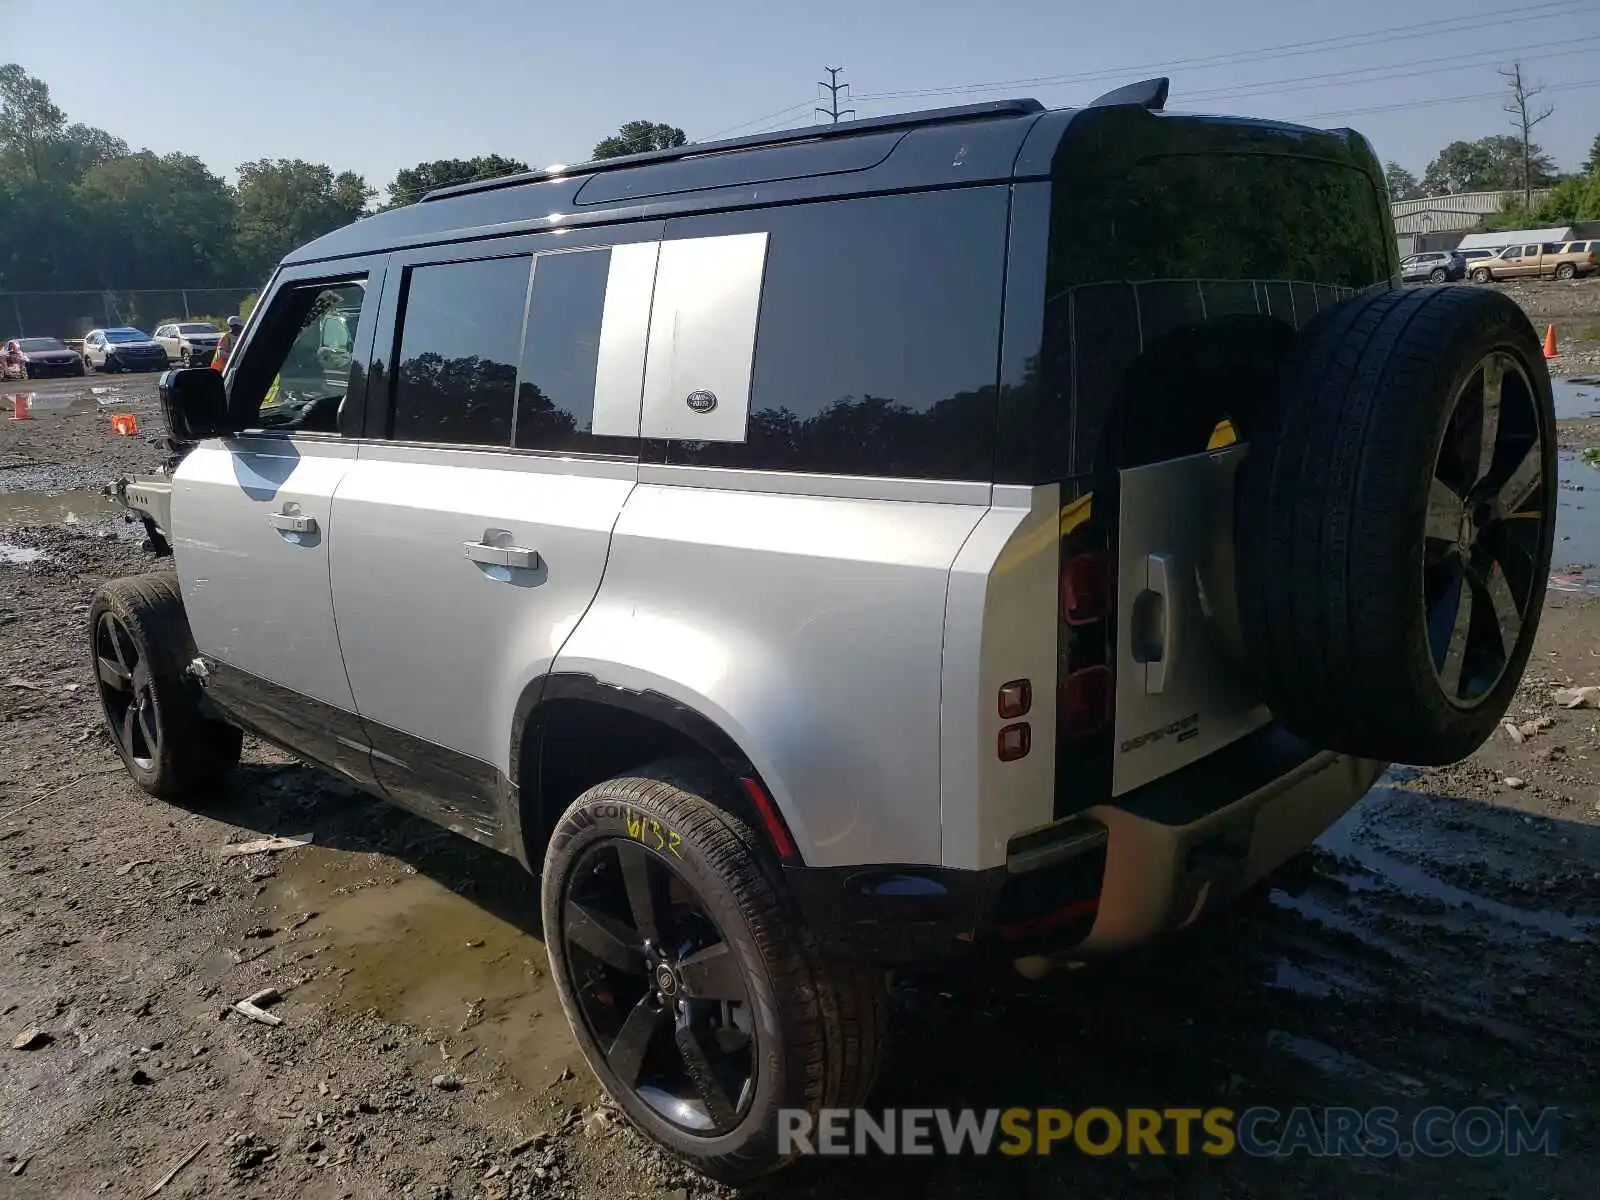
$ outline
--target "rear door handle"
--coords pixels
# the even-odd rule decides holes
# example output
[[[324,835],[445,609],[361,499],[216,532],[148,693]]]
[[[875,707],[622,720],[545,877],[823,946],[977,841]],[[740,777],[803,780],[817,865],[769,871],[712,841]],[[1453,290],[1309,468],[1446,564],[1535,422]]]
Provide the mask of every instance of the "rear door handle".
[[[282,532],[313,534],[317,532],[318,526],[315,517],[289,513],[275,513],[269,515],[268,520],[272,527]]]
[[[541,560],[537,550],[516,546],[502,546],[481,541],[463,543],[465,555],[470,560],[480,564],[501,566],[518,569],[535,570],[541,566]]]
[[[1148,659],[1145,665],[1145,690],[1147,694],[1159,694],[1163,692],[1167,681],[1172,672],[1178,647],[1177,630],[1181,617],[1176,607],[1180,599],[1176,593],[1177,575],[1175,564],[1170,556],[1163,554],[1149,554],[1146,561],[1148,591],[1160,599],[1158,636],[1159,642],[1159,657]]]

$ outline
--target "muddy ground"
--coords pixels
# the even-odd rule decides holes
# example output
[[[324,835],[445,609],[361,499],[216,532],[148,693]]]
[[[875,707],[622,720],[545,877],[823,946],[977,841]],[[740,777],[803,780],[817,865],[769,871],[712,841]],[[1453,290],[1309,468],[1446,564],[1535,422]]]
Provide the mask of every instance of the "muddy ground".
[[[77,380],[43,386],[33,422],[0,421],[0,1197],[144,1196],[177,1166],[163,1197],[749,1197],[1284,1196],[1592,1197],[1600,1160],[1600,712],[1554,705],[1556,686],[1600,683],[1600,597],[1584,569],[1600,559],[1600,515],[1585,504],[1600,476],[1568,455],[1554,585],[1533,664],[1512,713],[1527,733],[1499,735],[1469,761],[1441,771],[1394,770],[1278,887],[1141,954],[1033,983],[978,973],[897,980],[891,1054],[875,1106],[1392,1106],[1409,1115],[1431,1105],[1560,1109],[1558,1155],[1538,1158],[1090,1158],[1071,1152],[1047,1158],[806,1164],[739,1194],[666,1160],[618,1124],[576,1052],[548,977],[533,886],[514,864],[253,743],[227,789],[190,808],[153,802],[128,781],[101,726],[85,651],[88,594],[100,580],[151,567],[136,531],[111,517],[93,487],[158,458],[153,378],[86,382],[123,390],[86,399]],[[271,856],[222,857],[221,846],[265,835],[305,833],[313,844]],[[231,1002],[269,986],[283,992],[274,1029],[229,1012]],[[109,412],[136,412],[140,436],[112,437]],[[1590,397],[1568,388],[1564,403],[1575,416]],[[9,1049],[15,1036],[37,1029],[32,1049]]]

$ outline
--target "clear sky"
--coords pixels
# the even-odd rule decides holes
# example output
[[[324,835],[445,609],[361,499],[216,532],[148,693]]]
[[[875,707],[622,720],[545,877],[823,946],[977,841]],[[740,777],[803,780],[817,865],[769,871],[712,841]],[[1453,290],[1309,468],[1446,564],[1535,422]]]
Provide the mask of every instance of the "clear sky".
[[[1445,143],[1507,130],[1496,69],[1520,57],[1556,112],[1534,135],[1567,170],[1577,165],[1600,129],[1600,0],[1343,0],[1152,0],[1093,3],[1047,0],[807,0],[779,5],[698,0],[540,3],[536,0],[72,0],[0,0],[1,55],[44,79],[71,119],[107,128],[136,148],[195,152],[220,174],[261,157],[298,157],[358,171],[380,189],[398,169],[424,160],[496,152],[537,165],[584,160],[594,143],[635,117],[680,125],[692,139],[810,122],[824,65],[842,65],[861,116],[1009,96],[1034,96],[1051,107],[1083,102],[1116,84],[1163,72],[1173,76],[1172,108],[1302,119],[1363,130],[1383,156],[1416,171]]]

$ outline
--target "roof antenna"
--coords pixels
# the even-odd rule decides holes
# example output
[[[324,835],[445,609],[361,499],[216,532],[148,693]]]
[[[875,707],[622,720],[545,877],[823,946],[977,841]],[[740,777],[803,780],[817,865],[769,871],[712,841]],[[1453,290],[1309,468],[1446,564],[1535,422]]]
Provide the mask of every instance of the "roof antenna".
[[[1089,104],[1088,108],[1135,106],[1154,112],[1163,111],[1169,93],[1170,81],[1168,77],[1160,77],[1119,87],[1098,97]]]

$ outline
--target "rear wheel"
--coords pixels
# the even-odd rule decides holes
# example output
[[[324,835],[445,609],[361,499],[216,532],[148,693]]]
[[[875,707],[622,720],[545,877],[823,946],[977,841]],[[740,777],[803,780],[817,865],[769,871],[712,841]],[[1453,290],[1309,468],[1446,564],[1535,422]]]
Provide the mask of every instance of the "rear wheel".
[[[711,1176],[726,1180],[750,1178],[780,1166],[779,1110],[858,1106],[870,1090],[884,1042],[886,999],[880,974],[821,960],[755,830],[716,802],[722,788],[716,776],[678,759],[596,786],[577,799],[558,822],[545,857],[542,892],[544,932],[558,990],[582,1051],[608,1092],[647,1136]]]
[[[237,727],[206,717],[201,711],[198,685],[184,671],[195,655],[175,575],[152,574],[113,580],[95,591],[89,613],[91,660],[106,726],[133,780],[148,793],[171,800],[216,786],[237,765],[243,736]]]
[[[1357,297],[1316,319],[1305,331],[1280,389],[1260,416],[1240,478],[1238,521],[1241,623],[1263,694],[1278,720],[1314,744],[1377,760],[1439,765],[1465,757],[1489,736],[1506,710],[1528,660],[1548,581],[1557,481],[1551,388],[1535,333],[1517,304],[1498,291],[1426,288]]]
[[[1442,268],[1435,268],[1429,275],[1430,282],[1437,284],[1441,284],[1446,282],[1448,277],[1446,271]]]
[[[1570,263],[1562,263],[1557,266],[1555,273],[1555,277],[1559,280],[1570,280],[1574,278],[1576,274],[1576,269],[1574,265]]]

